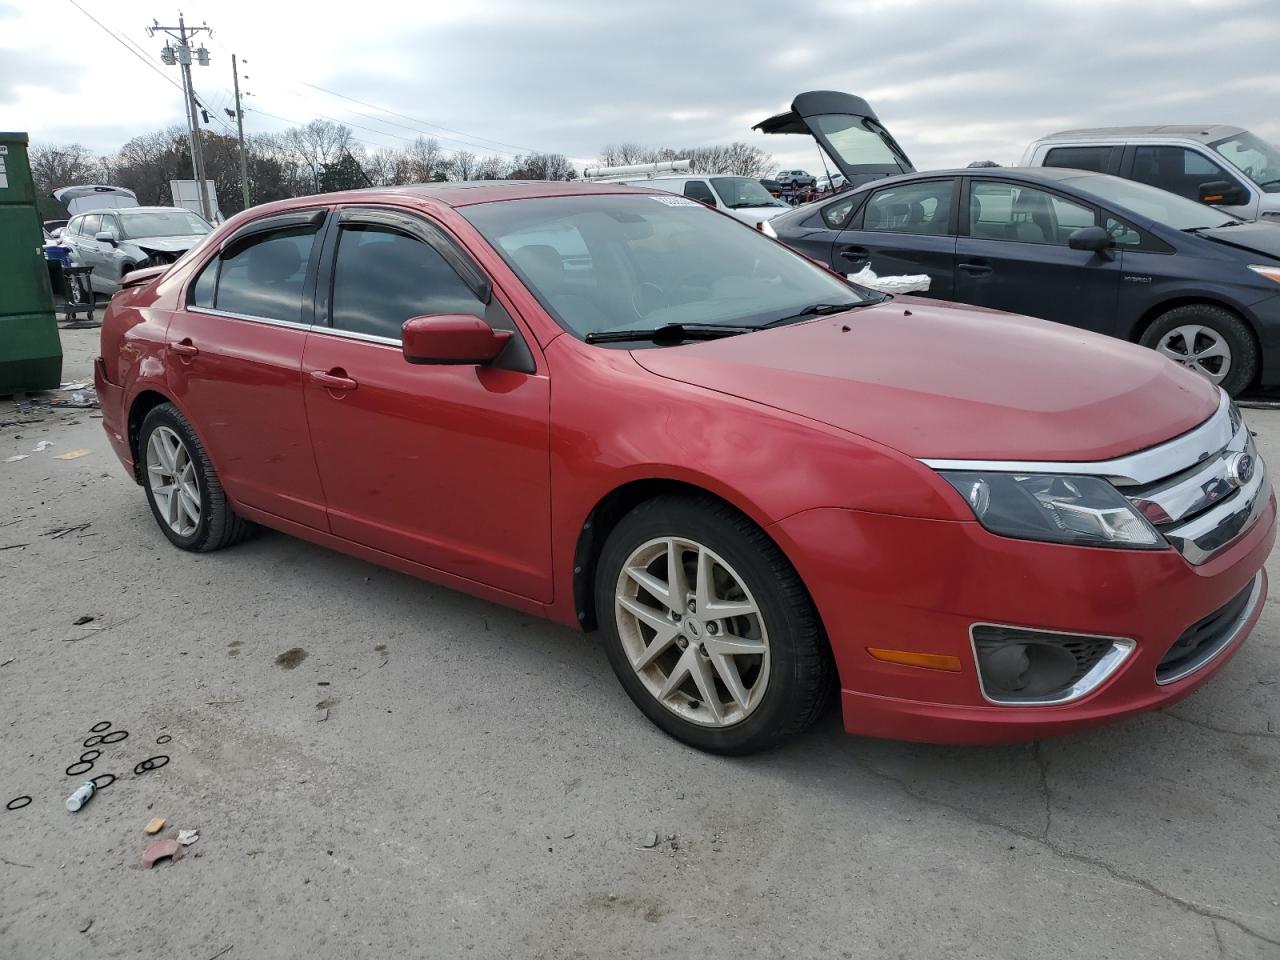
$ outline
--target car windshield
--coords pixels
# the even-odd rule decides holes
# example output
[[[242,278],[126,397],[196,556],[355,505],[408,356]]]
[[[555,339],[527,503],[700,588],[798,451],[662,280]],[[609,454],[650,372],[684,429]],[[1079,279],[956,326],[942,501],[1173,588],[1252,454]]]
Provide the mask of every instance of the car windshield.
[[[1063,183],[1072,183],[1077,187],[1116,207],[1121,212],[1130,211],[1172,228],[1184,231],[1222,226],[1237,221],[1209,206],[1189,200],[1170,192],[1144,184],[1107,175],[1083,175],[1063,179]]]
[[[1217,153],[1251,179],[1267,193],[1280,193],[1280,150],[1246,131],[1238,135],[1216,142],[1211,145]]]
[[[198,215],[186,210],[175,209],[171,211],[155,211],[119,212],[125,238],[135,239],[200,235],[209,233],[212,229],[211,225]]]
[[[472,223],[560,324],[581,338],[608,331],[647,330],[674,325],[757,327],[795,318],[808,307],[832,304],[854,306],[867,301],[851,286],[754,229],[682,196],[632,195],[589,195],[493,202],[460,208],[459,212]]]
[[[786,207],[787,205],[773,198],[759,181],[744,177],[712,177],[711,182],[727,208],[734,209],[760,207]]]

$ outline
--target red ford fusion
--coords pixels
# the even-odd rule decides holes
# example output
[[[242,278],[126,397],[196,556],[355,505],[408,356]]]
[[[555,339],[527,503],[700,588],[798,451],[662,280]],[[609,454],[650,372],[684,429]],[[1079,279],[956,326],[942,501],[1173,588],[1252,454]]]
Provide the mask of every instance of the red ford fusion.
[[[127,472],[142,486],[161,531],[177,548],[202,552],[230,546],[261,525],[584,630],[599,629],[615,672],[634,703],[666,733],[702,749],[735,754],[763,748],[812,724],[837,691],[848,732],[934,742],[1004,742],[1062,734],[1176,701],[1207,681],[1242,645],[1263,609],[1277,505],[1241,414],[1218,388],[1154,352],[1063,325],[914,298],[890,298],[852,285],[751,228],[681,197],[619,186],[497,182],[372,190],[270,203],[234,217],[174,265],[132,273],[107,310],[95,375],[106,431]]]

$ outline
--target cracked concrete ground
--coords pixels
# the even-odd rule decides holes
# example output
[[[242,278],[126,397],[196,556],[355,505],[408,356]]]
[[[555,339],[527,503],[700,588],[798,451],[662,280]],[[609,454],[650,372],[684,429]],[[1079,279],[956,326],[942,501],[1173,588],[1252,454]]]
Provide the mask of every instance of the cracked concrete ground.
[[[79,956],[156,958],[415,957],[618,957],[1277,958],[1280,952],[1280,620],[1272,599],[1251,642],[1205,689],[1173,709],[1074,738],[996,749],[923,746],[845,737],[833,713],[813,732],[769,755],[733,760],[704,756],[662,737],[626,700],[593,639],[272,533],[217,555],[193,556],[169,548],[88,413],[46,413],[37,422],[0,427],[0,548],[0,572],[0,801],[30,793],[30,807],[0,814],[0,958],[26,960]],[[93,771],[121,777],[73,816],[61,804],[78,781],[62,774],[99,720],[130,731],[127,741],[105,747]],[[202,836],[182,862],[142,871],[143,826],[156,815]],[[1248,411],[1265,457],[1280,465],[1280,411]],[[67,377],[87,377],[96,333],[66,332]],[[159,752],[172,756],[169,766],[135,777],[133,764]],[[93,453],[72,461],[51,459],[77,447]],[[0,422],[15,420],[12,403],[1,402]],[[46,531],[90,524],[54,539]]]

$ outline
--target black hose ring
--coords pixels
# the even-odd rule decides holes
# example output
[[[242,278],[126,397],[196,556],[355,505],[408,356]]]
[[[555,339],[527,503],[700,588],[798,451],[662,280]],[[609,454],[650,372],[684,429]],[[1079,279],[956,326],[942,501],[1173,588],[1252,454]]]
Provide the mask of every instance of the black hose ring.
[[[135,766],[134,771],[135,775],[140,775],[146,772],[163,767],[168,763],[170,758],[166,755],[160,755],[142,760]]]
[[[91,728],[91,733],[100,733],[110,729],[111,725],[111,721],[101,721],[94,724]]]
[[[93,735],[89,737],[82,743],[85,748],[91,748],[100,745],[103,741],[102,735],[98,734],[99,735]]]
[[[65,771],[66,775],[74,777],[82,775],[92,769],[94,765],[92,761],[79,761],[68,766]],[[74,768],[83,768],[81,769],[72,769]]]
[[[168,734],[163,734],[156,738],[156,744],[161,745],[171,742],[172,736]]]
[[[129,733],[124,730],[117,730],[101,735],[101,744],[112,744],[120,742],[128,737]]]
[[[106,773],[90,779],[90,781],[94,786],[95,792],[109,786],[116,780],[116,776],[114,774]],[[108,778],[106,783],[99,784],[98,781],[104,778]]]
[[[79,758],[81,763],[91,763],[101,756],[101,751],[96,749],[89,750],[86,750]],[[91,758],[88,754],[94,754]]]
[[[11,799],[6,805],[6,809],[12,811],[24,808],[32,803],[32,799],[28,794]]]

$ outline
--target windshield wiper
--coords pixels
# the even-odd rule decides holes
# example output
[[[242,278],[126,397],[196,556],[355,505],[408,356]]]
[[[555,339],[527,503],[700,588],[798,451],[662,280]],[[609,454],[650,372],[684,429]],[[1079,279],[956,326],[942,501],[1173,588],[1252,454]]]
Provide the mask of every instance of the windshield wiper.
[[[838,313],[883,302],[888,298],[888,294],[882,294],[879,298],[843,304],[826,303],[812,304],[793,314],[778,318],[761,325],[759,329],[778,326],[784,323],[814,316],[820,316]]]
[[[596,331],[586,334],[584,340],[589,343],[631,342],[646,341],[657,343],[676,343],[687,340],[710,340],[750,332],[760,328],[753,326],[736,326],[712,324],[694,324],[671,323],[654,328]]]
[[[1182,232],[1197,233],[1206,230],[1237,226],[1241,225],[1244,221],[1236,220],[1230,220],[1220,224],[1209,226],[1201,226],[1197,227],[1183,228]]]

